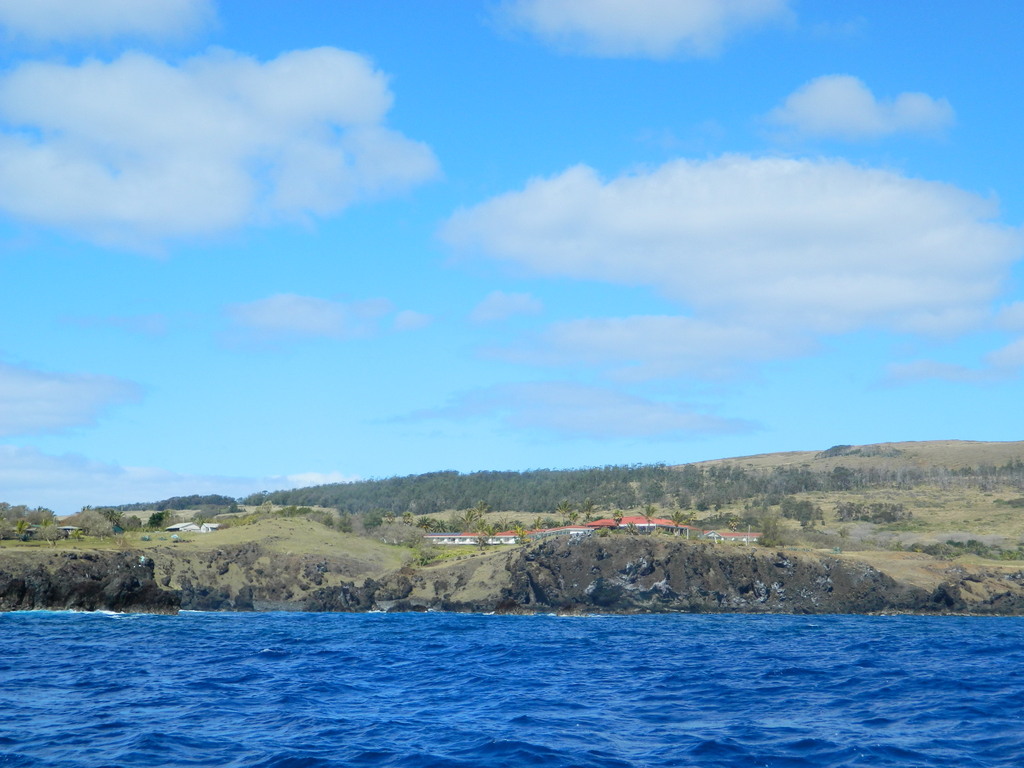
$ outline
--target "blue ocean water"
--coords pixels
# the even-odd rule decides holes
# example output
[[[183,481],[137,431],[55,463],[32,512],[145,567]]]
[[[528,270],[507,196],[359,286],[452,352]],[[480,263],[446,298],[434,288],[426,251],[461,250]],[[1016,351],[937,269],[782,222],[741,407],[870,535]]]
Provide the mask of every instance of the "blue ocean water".
[[[646,766],[907,766],[1024,766],[1024,620],[1018,618],[680,615],[616,617],[495,616],[434,614],[264,614],[188,613],[166,616],[35,612],[0,614],[0,766],[71,768],[79,766],[232,766],[285,768],[343,766],[451,767],[528,766],[619,768]]]

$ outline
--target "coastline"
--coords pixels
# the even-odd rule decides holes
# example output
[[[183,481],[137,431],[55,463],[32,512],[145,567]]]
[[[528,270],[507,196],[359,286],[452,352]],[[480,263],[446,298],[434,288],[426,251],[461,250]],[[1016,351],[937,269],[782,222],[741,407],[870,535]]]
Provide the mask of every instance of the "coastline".
[[[36,550],[16,553],[0,552],[0,611],[34,610],[105,610],[117,612],[174,613],[180,610],[252,612],[279,611],[338,612],[421,612],[432,611],[511,614],[618,615],[661,613],[814,614],[1024,616],[1024,571],[1007,572],[951,566],[942,573],[945,578],[931,589],[897,579],[858,559],[770,548],[725,546],[650,536],[594,538],[581,541],[549,541],[435,565],[403,567],[367,578],[349,578],[343,557],[270,558],[255,544],[206,552],[177,549],[117,552]]]

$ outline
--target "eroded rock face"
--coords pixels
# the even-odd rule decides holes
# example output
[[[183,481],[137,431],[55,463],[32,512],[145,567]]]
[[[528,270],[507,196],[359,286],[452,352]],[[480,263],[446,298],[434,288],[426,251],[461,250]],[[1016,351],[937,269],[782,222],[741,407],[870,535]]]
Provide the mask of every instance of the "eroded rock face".
[[[706,544],[658,536],[614,537],[578,540],[556,540],[440,566],[404,569],[381,578],[315,590],[306,597],[301,608],[316,611],[415,611],[432,610],[513,613],[552,612],[577,613],[706,612],[777,613],[874,613],[883,612],[1024,614],[1024,573],[1013,576],[950,573],[950,580],[931,591],[898,582],[865,563],[814,554]]]
[[[578,542],[554,541],[520,553],[509,561],[510,584],[503,597],[507,604],[558,610],[585,610],[611,612],[717,612],[854,613],[921,609],[930,597],[924,590],[903,585],[865,564],[811,555],[681,541],[663,537],[640,536],[607,538],[592,537]]]
[[[212,611],[369,610],[358,598],[345,596],[366,593],[366,587],[357,576],[363,569],[363,564],[342,552],[329,556],[321,554],[287,554],[250,542],[209,550],[190,550],[183,547],[154,548],[152,555],[157,561],[157,574],[161,586],[181,591],[182,609]]]
[[[174,558],[155,549],[150,554],[159,561],[154,574],[154,562],[140,553],[58,552],[0,560],[0,610],[53,609],[176,612],[179,607],[196,610],[415,611],[430,610],[517,613],[548,612],[585,613],[700,612],[785,613],[862,613],[895,612],[1024,615],[1024,572],[1006,573],[950,568],[943,583],[931,590],[900,583],[863,562],[811,553],[716,545],[661,536],[596,536],[578,541],[554,540],[526,547],[503,549],[441,565],[415,568],[409,566],[370,579],[345,578],[345,557],[271,556],[254,544]]]
[[[86,552],[60,552],[50,554],[44,560],[0,562],[0,610],[106,610],[122,612],[177,613],[181,604],[178,592],[161,589],[154,580],[154,563],[150,558],[134,553]]]

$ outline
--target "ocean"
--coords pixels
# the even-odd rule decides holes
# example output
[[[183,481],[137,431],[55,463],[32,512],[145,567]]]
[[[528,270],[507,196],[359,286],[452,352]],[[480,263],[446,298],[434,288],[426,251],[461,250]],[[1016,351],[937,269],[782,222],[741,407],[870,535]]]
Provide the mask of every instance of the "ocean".
[[[190,766],[289,768],[348,766],[467,768],[522,766],[618,768],[674,766],[740,767],[1024,766],[1024,618],[689,615],[562,617],[429,614],[188,613],[172,616],[33,612],[0,614],[0,766],[23,768]]]

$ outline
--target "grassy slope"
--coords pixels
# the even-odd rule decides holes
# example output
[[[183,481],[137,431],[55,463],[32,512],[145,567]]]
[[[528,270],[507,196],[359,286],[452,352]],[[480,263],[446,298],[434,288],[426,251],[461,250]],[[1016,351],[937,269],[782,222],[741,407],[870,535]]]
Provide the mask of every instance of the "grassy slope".
[[[842,557],[866,561],[894,577],[922,586],[934,586],[951,566],[1002,571],[1021,571],[1021,562],[1004,562],[964,555],[951,562],[912,552],[891,551],[897,541],[906,546],[972,538],[1011,549],[1024,541],[1024,509],[1009,506],[1004,502],[1024,495],[1019,489],[1000,487],[985,491],[952,483],[944,487],[930,484],[909,489],[884,488],[844,492],[799,494],[798,498],[805,498],[822,507],[827,521],[821,530],[834,534],[845,526],[848,538],[831,542],[845,548]],[[813,471],[829,472],[838,466],[860,469],[879,467],[888,469],[944,467],[951,469],[985,466],[1000,466],[1015,460],[1024,460],[1024,441],[1006,442],[948,441],[886,443],[869,446],[852,446],[863,450],[861,454],[821,457],[822,450],[763,454],[702,462],[698,466],[737,465],[745,469],[771,470],[776,467],[805,467]],[[901,503],[913,513],[913,520],[891,525],[836,522],[832,511],[840,501]],[[789,523],[794,534],[798,536],[796,523]]]
[[[807,466],[810,470],[827,472],[840,465],[856,468],[875,466],[890,467],[931,467],[938,466],[953,469],[986,465],[999,466],[1015,459],[1024,459],[1024,441],[1010,442],[985,442],[951,440],[943,441],[882,443],[869,446],[853,446],[862,449],[868,448],[871,455],[852,455],[824,458],[818,455],[825,451],[805,451],[763,454],[699,462],[697,466],[708,466],[716,464],[735,464],[743,467],[768,469],[778,466]]]

